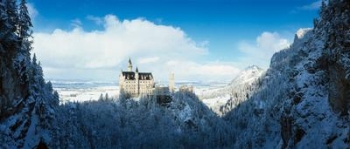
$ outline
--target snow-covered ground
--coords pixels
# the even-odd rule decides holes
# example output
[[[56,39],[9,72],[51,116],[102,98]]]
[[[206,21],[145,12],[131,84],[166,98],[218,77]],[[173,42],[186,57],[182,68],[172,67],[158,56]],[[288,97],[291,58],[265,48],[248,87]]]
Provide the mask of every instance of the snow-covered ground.
[[[81,81],[51,81],[55,90],[59,93],[61,104],[69,101],[72,102],[76,101],[81,102],[93,100],[98,100],[101,94],[105,96],[107,92],[109,97],[116,98],[119,96],[119,87],[117,83],[113,82],[103,82]],[[217,90],[219,90],[226,86],[227,86],[228,82],[206,82],[208,83],[200,82],[187,82],[181,81],[183,82],[177,82],[176,85],[178,87],[182,85],[194,85],[195,93],[200,97],[209,95],[213,93],[217,93]],[[216,105],[221,105],[227,102],[229,95],[223,95],[218,97],[207,99],[203,99],[203,102],[210,108],[214,108],[219,107]]]
[[[216,113],[220,115],[221,115],[220,108],[222,106],[226,104],[231,98],[229,94],[222,94],[224,95],[212,98],[206,99],[202,99],[203,103],[206,105]]]
[[[265,70],[257,66],[253,65],[248,67],[239,73],[230,83],[213,85],[201,88],[198,88],[194,90],[197,95],[203,102],[205,104],[210,108],[216,113],[220,115],[224,113],[219,109],[226,104],[227,104],[229,100],[236,100],[234,103],[237,103],[242,102],[236,99],[232,99],[232,97],[233,96],[229,95],[237,92],[242,93],[246,92],[246,88],[250,86],[254,82],[265,72]],[[233,105],[232,104],[231,109]]]
[[[115,98],[119,96],[119,88],[117,84],[118,83],[110,82],[103,82],[81,81],[51,81],[53,85],[54,90],[56,90],[59,94],[60,98],[60,102],[63,103],[70,101],[71,102],[81,102],[93,100],[98,100],[101,95],[101,94],[105,97],[106,93],[111,98]]]
[[[194,92],[203,102],[206,105],[210,108],[216,113],[220,114],[220,107],[226,104],[231,98],[229,94],[229,89],[232,88],[250,84],[260,76],[264,71],[260,68],[256,66],[250,66],[244,70],[239,74],[233,80],[229,82],[205,82],[183,81],[179,81],[175,83],[176,89],[183,85],[192,86],[194,87]],[[119,95],[119,87],[117,82],[107,82],[87,81],[83,81],[51,80],[53,87],[59,94],[61,103],[70,102],[81,102],[94,100],[98,100],[102,94],[104,97],[107,93],[109,98],[117,98]]]
[[[224,91],[227,86],[227,84],[217,84],[215,85],[198,88],[195,88],[195,94],[199,97],[202,102],[215,112],[215,113],[220,114],[220,108],[223,104],[224,106],[230,98],[230,95]]]

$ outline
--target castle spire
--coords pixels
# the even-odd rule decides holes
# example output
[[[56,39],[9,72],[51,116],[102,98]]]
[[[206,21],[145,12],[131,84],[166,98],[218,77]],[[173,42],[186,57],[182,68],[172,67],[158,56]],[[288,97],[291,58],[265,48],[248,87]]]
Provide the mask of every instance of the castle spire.
[[[128,64],[129,63],[128,67],[128,71],[132,71],[132,63],[130,57],[129,58]]]

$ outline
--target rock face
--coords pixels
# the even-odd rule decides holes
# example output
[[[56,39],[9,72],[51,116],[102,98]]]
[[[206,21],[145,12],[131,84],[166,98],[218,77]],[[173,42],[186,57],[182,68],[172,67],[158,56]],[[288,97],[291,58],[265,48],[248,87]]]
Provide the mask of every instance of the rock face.
[[[323,3],[320,13],[320,18],[315,20],[313,29],[302,29],[297,32],[294,42],[290,47],[275,54],[271,60],[270,67],[265,74],[260,78],[261,82],[256,82],[252,84],[254,90],[252,95],[246,101],[241,103],[224,117],[235,127],[236,137],[236,148],[337,148],[348,148],[350,145],[350,127],[349,123],[350,119],[349,113],[350,93],[349,83],[350,71],[350,1],[346,0],[329,0],[328,3]]]
[[[348,111],[350,106],[350,68],[350,59],[349,61],[350,51],[350,1],[330,1],[327,7],[326,6],[322,9],[321,14],[322,19],[316,23],[316,30],[319,34],[324,35],[325,40],[324,49],[325,60],[328,62],[326,67],[329,77],[329,101],[334,111],[342,114],[340,115],[349,115]]]
[[[22,81],[21,80],[20,75],[19,75],[17,70],[13,68],[13,57],[8,56],[12,53],[8,52],[10,53],[0,53],[0,58],[1,56],[0,63],[1,74],[0,77],[0,99],[1,103],[0,114],[0,119],[6,117],[11,114],[14,107],[13,102],[13,101],[17,101],[28,96],[28,82]]]
[[[329,69],[329,80],[330,78],[329,87],[329,97],[328,99],[332,107],[335,112],[341,113],[341,115],[348,115],[350,95],[350,83],[348,79],[346,79],[345,72],[345,71],[342,66],[335,64],[329,66],[328,71]]]

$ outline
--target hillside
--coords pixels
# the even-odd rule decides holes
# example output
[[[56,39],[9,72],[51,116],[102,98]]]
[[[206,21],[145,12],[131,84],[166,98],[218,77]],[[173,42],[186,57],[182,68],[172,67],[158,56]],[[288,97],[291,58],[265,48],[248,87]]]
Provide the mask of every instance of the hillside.
[[[257,66],[253,65],[248,67],[243,70],[226,86],[213,89],[205,90],[200,93],[199,94],[200,99],[210,108],[216,113],[220,115],[222,115],[229,111],[241,102],[242,102],[247,98],[246,94],[250,94],[251,90],[250,88],[254,82],[258,80],[260,77],[266,71],[261,68]],[[238,95],[244,95],[244,97],[238,97]]]
[[[290,47],[277,53],[272,57],[270,66],[265,75],[261,78],[261,82],[254,82],[253,87],[255,92],[249,99],[242,103],[227,114],[224,118],[234,126],[237,141],[235,148],[344,148],[348,148],[350,143],[349,128],[349,110],[350,106],[349,93],[349,79],[350,65],[349,61],[350,35],[350,2],[343,0],[332,0],[327,3],[323,3],[320,14],[320,18],[314,21],[314,29],[302,29],[297,32],[294,42]]]
[[[238,86],[245,85],[250,85],[258,79],[265,71],[261,68],[255,65],[251,65],[253,66],[249,66],[242,71],[233,79],[229,85],[232,88],[234,88]]]
[[[172,97],[172,102],[165,104],[160,104],[153,98],[143,97],[137,100],[131,99],[121,98],[115,101],[110,99],[103,99],[98,101],[94,101],[79,103],[67,103],[60,106],[57,119],[60,132],[57,136],[57,141],[58,145],[54,148],[226,148],[233,145],[231,140],[233,136],[232,130],[225,121],[218,117],[202,103],[194,94],[187,92],[176,92]]]
[[[35,148],[40,144],[45,147],[53,145],[55,114],[54,108],[58,106],[58,94],[52,90],[52,86],[50,82],[46,83],[43,77],[42,69],[35,56],[31,59],[30,53],[32,40],[31,35],[31,28],[32,26],[25,1],[21,1],[18,9],[16,1],[8,0],[0,2],[0,85],[0,148]]]

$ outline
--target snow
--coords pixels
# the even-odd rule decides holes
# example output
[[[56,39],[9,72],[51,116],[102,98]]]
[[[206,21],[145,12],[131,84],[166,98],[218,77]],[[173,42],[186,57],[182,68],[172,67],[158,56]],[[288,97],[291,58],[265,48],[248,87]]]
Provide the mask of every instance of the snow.
[[[109,97],[118,98],[119,94],[119,87],[116,83],[102,82],[104,83],[99,82],[85,81],[87,82],[81,81],[76,81],[50,81],[53,85],[54,90],[58,91],[60,98],[60,103],[73,102],[80,102],[98,100],[101,94],[104,96],[107,93]],[[226,85],[222,82],[195,82],[197,83],[181,81],[176,83],[176,86],[187,84],[191,84],[195,85],[194,91],[196,95],[201,96],[208,96],[216,93],[226,87],[227,87],[227,82]],[[227,100],[222,101],[218,101],[221,99],[217,98],[212,101],[207,99],[204,103],[208,103],[208,106],[216,100],[218,103],[222,103]],[[221,98],[226,98],[230,95],[225,95]],[[136,98],[134,100],[138,102],[139,98]]]
[[[258,79],[264,72],[264,70],[255,65],[253,65],[248,67],[238,74],[236,78],[230,83],[231,87],[233,87],[245,84],[249,84],[249,85]]]
[[[50,81],[53,85],[54,90],[58,92],[60,99],[60,103],[63,104],[69,102],[76,102],[95,101],[99,99],[102,93],[103,97],[107,93],[109,97],[116,99],[119,95],[119,87],[116,83],[106,82],[81,81],[75,80],[71,80],[69,81]],[[223,91],[227,92],[228,83],[218,82],[197,82],[195,83],[182,81],[177,83],[177,86],[188,84],[192,84],[196,85],[194,89],[195,94],[200,97],[211,97],[209,98],[201,98],[202,102],[216,113],[221,116],[220,107],[226,104],[231,98],[229,93],[222,94]],[[261,75],[261,72],[257,73],[257,71],[261,69],[253,65],[250,69],[245,69],[241,74],[242,76],[236,76],[235,82],[239,85],[233,85],[238,86],[242,84],[249,83],[253,82],[257,77],[257,75]],[[141,98],[134,98],[133,101],[139,101]],[[183,114],[186,115],[186,108]]]
[[[39,123],[38,123],[39,121],[38,116],[33,112],[36,110],[33,110],[32,116],[30,122],[31,120],[30,124],[27,134],[25,137],[24,148],[32,148],[38,144],[39,144],[40,141],[38,135],[37,128],[36,128]]]
[[[179,118],[184,122],[191,119],[192,117],[191,111],[192,111],[189,105],[187,104],[185,104],[185,106],[183,110],[177,111],[179,113],[173,113],[174,115],[178,114]]]
[[[107,93],[109,97],[113,98],[117,98],[119,95],[119,86],[113,83],[105,83],[97,82],[85,81],[87,82],[81,81],[52,81],[53,87],[58,93],[60,98],[60,103],[73,102],[80,102],[98,100],[101,94],[102,94],[104,97]]]
[[[220,109],[221,106],[226,104],[231,98],[229,94],[224,94],[224,95],[212,98],[206,99],[202,99],[202,102],[205,104],[215,112],[215,113],[220,114],[221,114]]]
[[[304,36],[306,35],[306,33],[312,30],[312,28],[300,28],[296,33],[296,35],[297,39],[301,39],[305,37]]]
[[[245,88],[251,86],[253,82],[257,81],[265,72],[266,71],[262,69],[255,65],[251,65],[253,66],[249,66],[240,72],[230,83],[223,86],[212,86],[205,88],[200,88],[195,90],[195,92],[199,97],[202,101],[205,104],[217,114],[222,116],[223,112],[223,111],[219,110],[224,106],[231,100],[237,100],[233,103],[238,104],[244,101],[238,101],[237,99],[233,99],[231,94],[235,93],[244,94],[245,97]],[[234,105],[233,105],[229,108],[233,108],[236,106]]]
[[[238,141],[235,148],[241,148],[250,143],[253,148],[349,148],[349,116],[344,117],[337,113],[332,108],[330,94],[333,92],[342,92],[338,90],[332,91],[331,82],[335,83],[331,76],[334,63],[348,69],[348,63],[340,61],[340,58],[346,58],[349,56],[341,52],[346,53],[341,41],[343,30],[339,30],[339,36],[337,30],[336,25],[341,26],[344,19],[334,17],[344,16],[349,17],[340,11],[332,11],[340,8],[338,7],[346,1],[333,1],[334,7],[329,10],[321,12],[321,14],[330,13],[327,19],[323,16],[316,26],[315,31],[309,28],[305,29],[301,29],[297,31],[294,42],[290,47],[275,54],[272,59],[270,67],[266,73],[266,77],[262,78],[262,84],[254,93],[252,97],[228,114],[227,119],[231,120],[232,125],[238,126],[242,125],[242,128],[236,128]],[[263,112],[255,111],[263,108]],[[339,77],[341,77],[341,70],[339,70]],[[333,42],[331,37],[330,36],[335,37]],[[327,53],[330,49],[332,53]],[[334,62],[332,60],[339,60]]]

